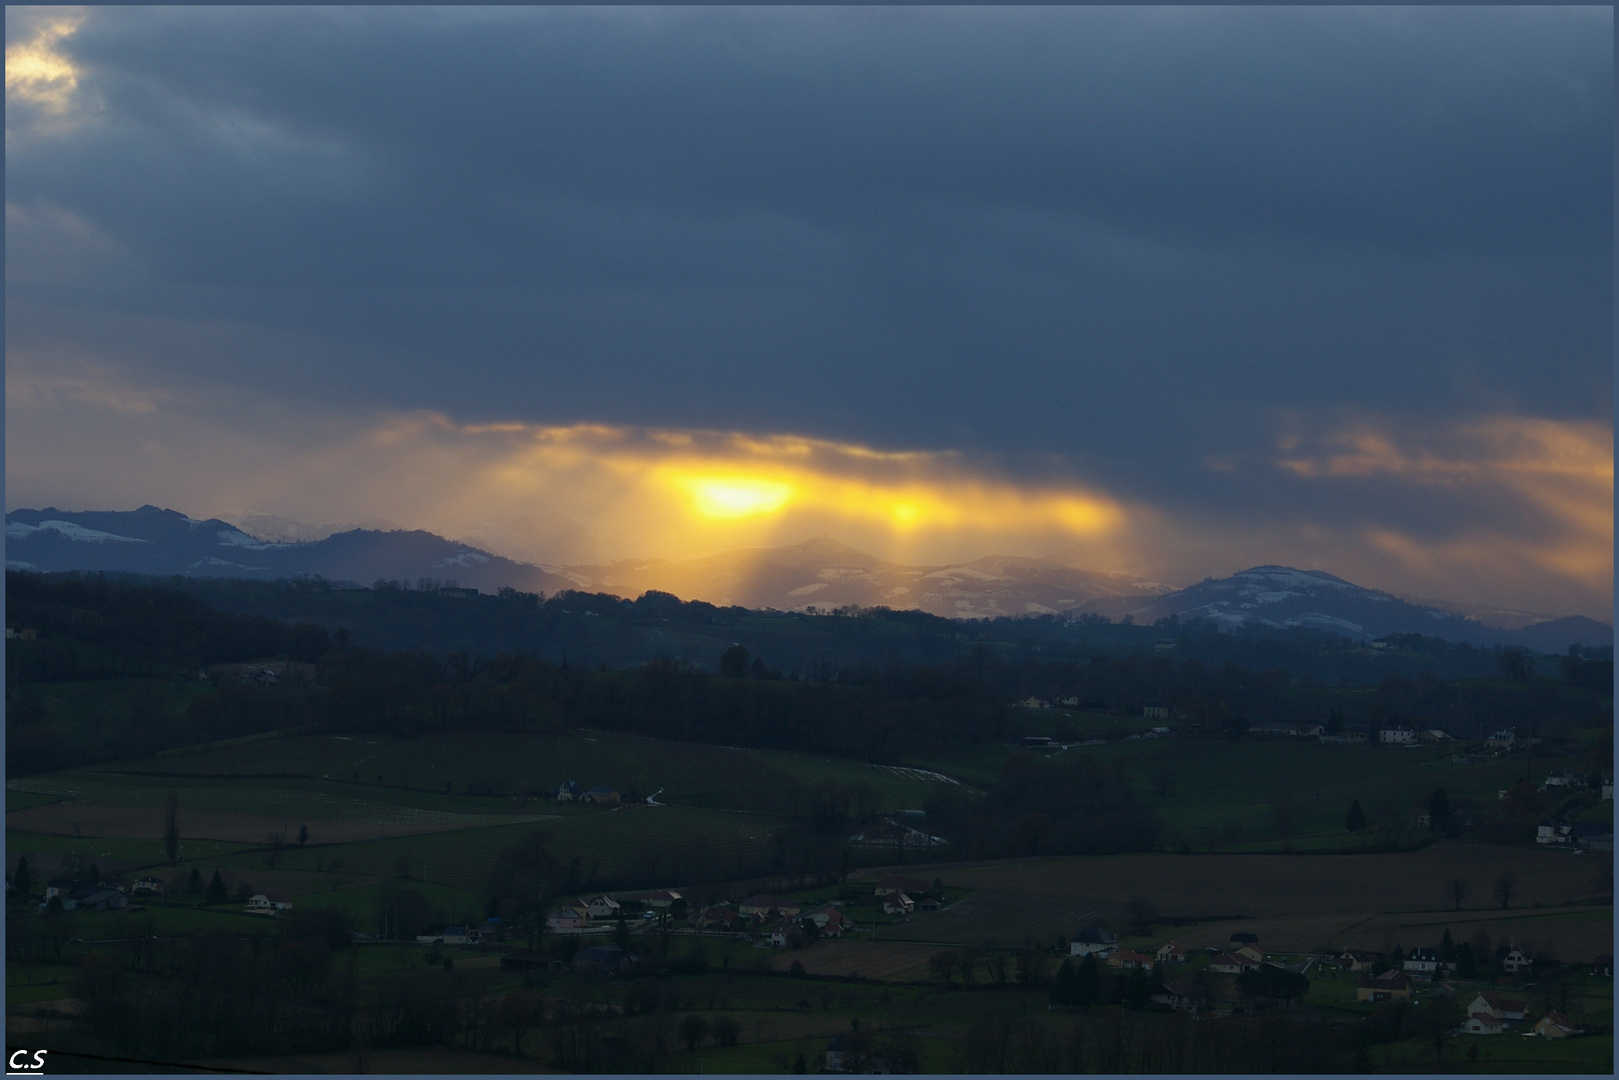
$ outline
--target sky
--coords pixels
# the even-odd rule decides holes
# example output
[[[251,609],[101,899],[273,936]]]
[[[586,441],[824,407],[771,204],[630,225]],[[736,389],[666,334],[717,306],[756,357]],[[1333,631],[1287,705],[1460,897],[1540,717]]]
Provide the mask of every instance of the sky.
[[[201,516],[260,512],[311,522],[375,520],[498,542],[502,554],[554,563],[681,556],[827,535],[899,562],[932,563],[1020,553],[1179,585],[1274,561],[1402,593],[1521,610],[1612,618],[1613,26],[1608,8],[6,8],[6,508],[130,509],[149,502]]]

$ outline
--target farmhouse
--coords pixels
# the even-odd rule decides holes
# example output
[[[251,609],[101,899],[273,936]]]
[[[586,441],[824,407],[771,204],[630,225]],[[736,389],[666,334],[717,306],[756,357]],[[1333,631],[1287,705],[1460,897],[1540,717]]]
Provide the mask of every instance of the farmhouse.
[[[125,909],[128,905],[127,897],[116,890],[93,886],[79,886],[61,898],[62,907],[64,911],[83,910],[103,911]]]
[[[1117,949],[1117,938],[1106,929],[1101,927],[1089,927],[1076,934],[1070,943],[1070,956],[1098,955],[1103,958]]]
[[[886,914],[896,914],[909,915],[915,908],[915,902],[904,891],[895,891],[886,895],[883,902],[883,909]]]
[[[1165,720],[1169,719],[1169,710],[1167,706],[1156,704],[1144,706],[1142,712],[1143,719],[1156,719]]]
[[[1171,962],[1180,963],[1185,962],[1186,958],[1185,952],[1172,940],[1161,945],[1156,952],[1156,959],[1161,962]]]
[[[809,911],[804,918],[814,924],[823,936],[841,937],[846,930],[852,927],[852,923],[834,904],[826,904]]]
[[[248,911],[255,913],[262,913],[266,914],[291,908],[292,904],[285,896],[273,890],[268,890],[251,896],[246,905]]]
[[[1383,745],[1412,745],[1417,741],[1415,729],[1403,726],[1390,727],[1379,730],[1379,742]]]
[[[1569,769],[1549,774],[1543,786],[1544,790],[1556,787],[1569,787],[1582,785],[1584,781],[1584,776]]]
[[[1485,740],[1486,747],[1493,750],[1512,750],[1517,744],[1518,740],[1515,729],[1503,729],[1494,733]]]
[[[1535,1034],[1548,1038],[1559,1039],[1580,1033],[1578,1029],[1571,1023],[1565,1015],[1559,1012],[1554,1011],[1546,1014],[1534,1027]]]
[[[555,796],[558,801],[562,802],[577,801],[581,793],[578,784],[570,780],[564,782],[556,789]]]
[[[1523,1020],[1526,1016],[1527,1007],[1524,1001],[1502,997],[1491,992],[1480,992],[1465,1008],[1469,1015],[1482,1013],[1500,1020]]]
[[[788,932],[786,926],[778,925],[772,929],[768,939],[771,946],[776,947],[785,947],[788,943]]]
[[[1151,1000],[1156,1003],[1168,1005],[1177,1011],[1195,1011],[1200,996],[1193,985],[1183,982],[1165,982],[1161,990],[1151,995]]]
[[[614,918],[618,916],[621,910],[620,906],[612,897],[605,894],[601,894],[591,898],[582,898],[578,901],[576,906],[582,907],[592,919],[609,918]]]
[[[135,881],[131,887],[131,892],[147,892],[161,894],[165,891],[164,883],[153,877],[144,877]]]
[[[873,895],[882,896],[901,891],[913,894],[923,894],[930,893],[933,887],[929,882],[919,879],[901,876],[890,876],[884,878],[876,884]]]
[[[1380,975],[1363,977],[1357,987],[1356,1000],[1373,1002],[1410,1001],[1412,982],[1411,978],[1402,972],[1392,969]]]
[[[1265,958],[1263,952],[1254,945],[1245,945],[1233,951],[1235,955],[1242,957],[1257,963],[1263,962]]]

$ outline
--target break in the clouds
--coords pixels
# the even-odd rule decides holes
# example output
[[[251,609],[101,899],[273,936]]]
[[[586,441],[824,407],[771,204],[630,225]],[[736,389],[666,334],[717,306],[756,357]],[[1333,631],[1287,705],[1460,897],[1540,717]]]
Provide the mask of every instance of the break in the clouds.
[[[1612,12],[1595,8],[1271,9],[294,9],[7,9],[8,504],[119,507],[162,501],[197,514],[236,506],[324,520],[388,519],[450,532],[521,517],[570,523],[545,534],[558,560],[582,545],[648,556],[825,533],[897,554],[1076,551],[1116,568],[1215,573],[1266,560],[1307,564],[1403,591],[1606,615],[1611,597]]]

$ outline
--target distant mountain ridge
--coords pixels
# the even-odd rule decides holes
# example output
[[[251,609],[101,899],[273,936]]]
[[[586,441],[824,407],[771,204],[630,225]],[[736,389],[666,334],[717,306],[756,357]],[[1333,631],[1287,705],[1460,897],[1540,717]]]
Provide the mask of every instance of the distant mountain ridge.
[[[761,609],[829,611],[850,606],[916,609],[949,618],[994,618],[1045,614],[1129,616],[1139,624],[1166,618],[1207,619],[1229,630],[1249,626],[1313,628],[1367,641],[1392,633],[1416,633],[1479,645],[1520,644],[1542,652],[1564,652],[1570,643],[1611,644],[1612,627],[1582,616],[1548,619],[1508,630],[1351,583],[1324,571],[1265,565],[1177,590],[1124,575],[1082,570],[1048,559],[997,555],[945,566],[909,566],[886,561],[821,536],[797,545],[737,550],[683,560],[626,560],[608,564],[548,567],[512,560],[420,530],[351,529],[316,540],[269,542],[219,519],[199,520],[151,505],[132,511],[19,510],[6,514],[7,568],[44,571],[81,570],[269,579],[307,575],[367,584],[382,578],[414,583],[426,577],[490,593],[504,586],[551,593],[564,589],[607,592],[634,598],[651,589],[712,603]],[[295,533],[297,524],[276,520],[278,534]]]
[[[1181,620],[1203,618],[1229,629],[1250,626],[1311,628],[1360,639],[1375,639],[1391,633],[1415,633],[1478,645],[1519,644],[1544,652],[1562,652],[1571,644],[1612,644],[1612,627],[1582,616],[1553,619],[1507,631],[1435,607],[1413,604],[1390,593],[1361,587],[1324,571],[1263,564],[1223,579],[1211,579],[1139,604],[1117,601],[1091,608],[1116,616],[1130,615],[1138,623],[1174,616]]]
[[[502,586],[550,592],[574,586],[571,580],[532,565],[518,563],[422,531],[354,529],[313,541],[269,543],[219,519],[200,520],[150,505],[128,512],[67,512],[53,508],[14,511],[6,515],[7,569],[113,571],[158,575],[220,576],[270,579],[309,575],[367,585],[381,578],[413,582],[428,577],[490,592]]]

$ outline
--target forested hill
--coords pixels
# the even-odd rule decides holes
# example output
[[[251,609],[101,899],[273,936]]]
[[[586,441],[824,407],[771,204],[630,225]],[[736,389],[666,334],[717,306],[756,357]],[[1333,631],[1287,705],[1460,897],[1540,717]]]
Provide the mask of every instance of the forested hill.
[[[1075,713],[1139,720],[1143,704],[1160,703],[1200,730],[1238,735],[1253,720],[1339,717],[1359,726],[1400,719],[1484,730],[1509,724],[1579,725],[1611,711],[1611,658],[1568,657],[1539,665],[1522,653],[1484,651],[1420,638],[1395,640],[1376,650],[1301,631],[1238,637],[1195,626],[1137,627],[1034,619],[958,624],[911,612],[810,616],[722,609],[654,594],[633,603],[585,595],[472,597],[397,588],[338,593],[316,585],[212,584],[203,594],[253,602],[266,613],[218,612],[193,593],[163,585],[8,573],[8,625],[35,633],[7,643],[9,772],[38,771],[272,730],[371,730],[404,735],[435,730],[575,731],[590,726],[685,740],[818,751],[882,762],[1017,736],[1036,719],[1010,702],[1030,695],[1075,701]],[[381,650],[366,637],[387,624],[432,627],[454,640],[457,627],[507,635],[508,649]],[[281,660],[286,677],[273,686],[242,685],[239,677],[198,680],[199,666]],[[1289,670],[1280,660],[1379,674],[1374,691]],[[138,685],[141,697],[66,691],[95,681]],[[619,658],[620,671],[582,662],[593,650]],[[661,646],[663,654],[638,665],[622,659]],[[93,698],[76,719],[61,709]]]
[[[560,592],[549,597],[506,589],[495,595],[466,595],[424,580],[415,587],[385,581],[370,589],[338,588],[320,579],[268,582],[227,579],[129,579],[125,582],[182,593],[219,613],[265,617],[286,624],[306,623],[334,634],[342,630],[353,643],[387,651],[466,652],[476,657],[521,652],[577,666],[627,669],[664,658],[713,671],[723,650],[738,642],[782,673],[817,680],[852,664],[939,664],[981,645],[1000,655],[1088,660],[1102,654],[1118,660],[1136,654],[1284,672],[1295,678],[1355,686],[1373,686],[1392,674],[1415,680],[1423,671],[1438,679],[1489,677],[1504,672],[1504,659],[1523,655],[1413,635],[1391,635],[1376,648],[1320,630],[1220,629],[1213,621],[1165,619],[1150,627],[1113,622],[1096,615],[1071,620],[1058,616],[961,621],[915,612],[873,608],[814,614],[721,607],[651,591],[634,602],[606,594]],[[17,579],[70,583],[76,576],[20,574]],[[1541,661],[1549,674],[1558,670],[1556,661]]]

